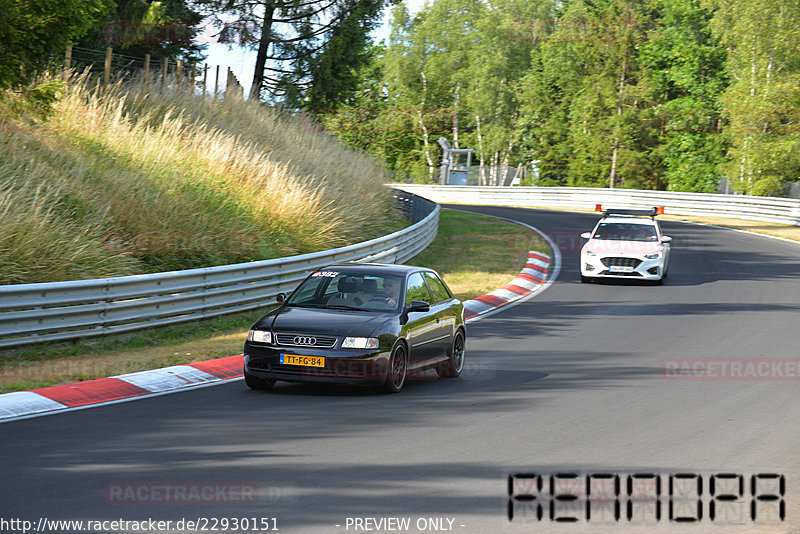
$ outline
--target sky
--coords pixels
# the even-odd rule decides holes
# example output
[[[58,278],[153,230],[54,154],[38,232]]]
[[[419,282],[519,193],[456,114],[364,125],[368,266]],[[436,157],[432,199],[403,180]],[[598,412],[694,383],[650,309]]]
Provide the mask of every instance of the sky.
[[[206,51],[208,70],[207,90],[213,91],[214,85],[214,73],[217,65],[220,65],[220,87],[224,87],[226,73],[228,66],[237,78],[244,88],[244,94],[246,98],[249,92],[254,70],[256,51],[239,47],[232,48],[225,44],[218,43],[214,36],[215,30],[212,26],[207,26],[196,42],[209,45]],[[388,38],[389,24],[391,17],[391,8],[385,8],[381,24],[372,34],[374,42],[379,42]],[[411,14],[415,14],[422,9],[427,0],[404,0]]]

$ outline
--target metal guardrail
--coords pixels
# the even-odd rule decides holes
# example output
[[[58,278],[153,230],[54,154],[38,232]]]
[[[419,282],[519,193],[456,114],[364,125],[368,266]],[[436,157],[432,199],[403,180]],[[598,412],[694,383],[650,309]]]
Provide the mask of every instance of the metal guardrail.
[[[667,214],[680,215],[711,216],[771,222],[800,226],[800,200],[796,199],[751,196],[620,189],[558,187],[487,187],[398,184],[391,187],[422,196],[438,203],[451,203],[516,206],[525,207],[547,207],[593,209],[597,203],[607,207],[630,208],[650,208],[654,206],[664,206]]]
[[[278,292],[289,292],[314,269],[325,264],[346,261],[403,263],[425,249],[437,235],[439,207],[434,203],[413,194],[396,191],[395,198],[404,213],[415,224],[392,234],[357,244],[330,250],[290,257],[222,266],[152,274],[88,280],[0,286],[0,349],[47,341],[60,341],[84,337],[126,332],[151,327],[211,317],[258,308],[273,303]]]

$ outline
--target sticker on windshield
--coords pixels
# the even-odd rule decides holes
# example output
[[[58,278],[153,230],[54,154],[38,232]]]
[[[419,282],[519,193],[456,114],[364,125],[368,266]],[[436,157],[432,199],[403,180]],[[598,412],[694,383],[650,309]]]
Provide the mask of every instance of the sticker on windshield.
[[[331,271],[319,271],[312,273],[311,277],[320,277],[318,276],[334,278],[335,277],[339,274],[339,272]]]

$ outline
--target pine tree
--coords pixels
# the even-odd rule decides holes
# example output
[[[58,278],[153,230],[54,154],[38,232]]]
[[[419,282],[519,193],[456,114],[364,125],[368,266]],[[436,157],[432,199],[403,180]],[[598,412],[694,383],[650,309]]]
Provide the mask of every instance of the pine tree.
[[[313,83],[312,76],[316,60],[322,53],[331,38],[359,31],[366,32],[371,24],[358,24],[370,20],[380,2],[376,0],[195,0],[210,16],[216,25],[222,28],[220,35],[220,42],[234,43],[257,50],[253,82],[249,97],[258,99],[262,96],[294,107],[305,100]],[[316,73],[324,78],[325,70],[320,67]]]

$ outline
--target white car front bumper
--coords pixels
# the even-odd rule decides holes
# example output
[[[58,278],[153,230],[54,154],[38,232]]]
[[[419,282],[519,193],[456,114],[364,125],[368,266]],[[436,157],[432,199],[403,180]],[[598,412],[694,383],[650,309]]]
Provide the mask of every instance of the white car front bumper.
[[[665,256],[662,252],[657,259],[647,258],[643,255],[609,254],[596,254],[590,255],[584,252],[581,256],[581,275],[585,277],[654,280],[662,279],[666,270]]]

